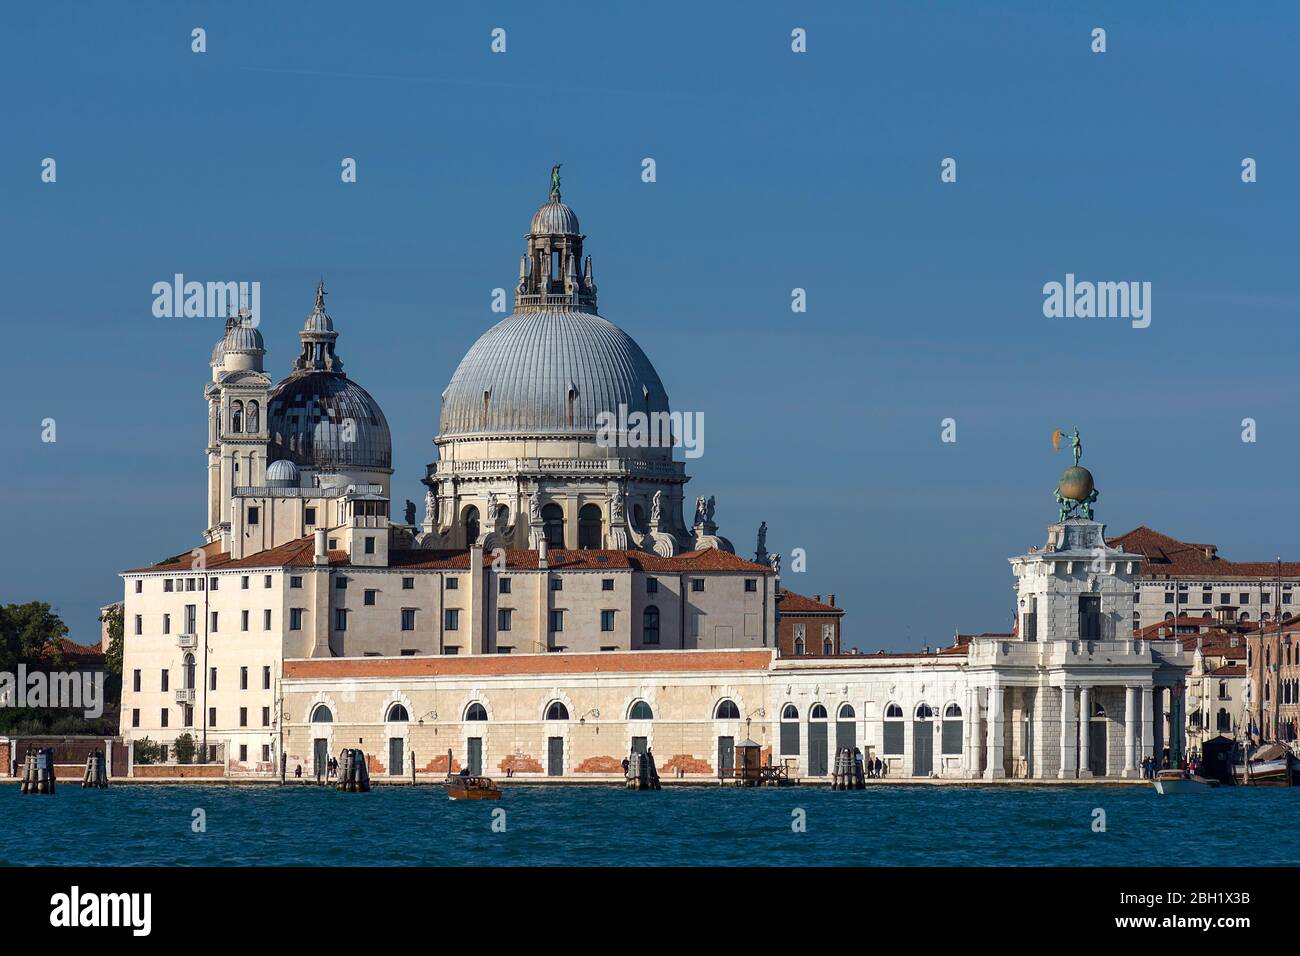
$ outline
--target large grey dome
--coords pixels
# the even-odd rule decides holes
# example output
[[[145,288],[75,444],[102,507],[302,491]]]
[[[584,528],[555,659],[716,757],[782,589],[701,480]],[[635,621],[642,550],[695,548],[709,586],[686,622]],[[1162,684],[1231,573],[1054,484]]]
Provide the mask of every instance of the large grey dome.
[[[597,415],[603,412],[617,414],[621,403],[631,412],[668,412],[668,398],[655,369],[636,342],[616,326],[596,314],[576,311],[543,310],[514,313],[484,333],[461,361],[443,395],[439,437],[488,433],[537,434],[589,434],[597,432]]]
[[[368,392],[339,372],[300,369],[278,384],[269,394],[267,419],[270,436],[269,456],[320,472],[331,472],[343,469],[390,469],[392,460],[390,431],[382,410]]]

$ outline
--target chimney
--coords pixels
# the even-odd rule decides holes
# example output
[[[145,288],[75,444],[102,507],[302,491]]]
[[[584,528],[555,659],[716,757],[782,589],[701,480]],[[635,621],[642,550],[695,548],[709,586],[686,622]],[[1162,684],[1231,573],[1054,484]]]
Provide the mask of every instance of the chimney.
[[[836,604],[836,596],[833,592],[829,596],[829,605],[835,608]]]
[[[319,529],[314,532],[314,558],[313,563],[318,566],[328,565],[329,559],[327,545],[327,529]]]
[[[815,595],[815,600],[817,603],[821,603],[821,594],[819,593]]]
[[[539,569],[545,570],[549,568],[548,557],[548,542],[544,537],[539,541],[538,548],[538,565]]]

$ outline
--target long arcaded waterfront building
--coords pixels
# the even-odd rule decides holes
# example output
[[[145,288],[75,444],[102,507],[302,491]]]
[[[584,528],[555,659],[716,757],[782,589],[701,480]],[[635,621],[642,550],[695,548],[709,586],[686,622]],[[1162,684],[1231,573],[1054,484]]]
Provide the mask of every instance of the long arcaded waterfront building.
[[[631,749],[653,749],[662,777],[705,780],[722,775],[747,737],[798,778],[826,777],[838,747],[856,747],[887,761],[892,777],[960,778],[1134,776],[1142,755],[1160,751],[1177,719],[1189,657],[1175,641],[1133,640],[1134,592],[1142,556],[1108,545],[1088,506],[1050,526],[1046,546],[1011,560],[1019,615],[1015,634],[968,637],[932,654],[841,654],[842,608],[781,590],[780,557],[767,554],[764,528],[751,561],[718,532],[711,495],[685,511],[685,463],[628,432],[601,435],[604,415],[669,416],[670,404],[656,371],[634,340],[596,313],[596,284],[576,215],[559,197],[558,182],[533,219],[519,267],[515,312],[486,332],[468,352],[443,394],[437,460],[428,466],[423,516],[407,501],[402,523],[391,520],[391,442],[376,400],[346,375],[322,288],[300,334],[301,349],[288,378],[272,386],[261,333],[245,315],[232,318],[213,352],[208,384],[207,517],[203,543],[165,563],[125,572],[123,734],[172,747],[180,734],[191,734],[211,762],[204,772],[269,777],[301,767],[307,776],[345,747],[363,747],[377,776],[442,775],[449,767],[523,779],[611,779]],[[154,767],[150,774],[191,773],[195,768]]]

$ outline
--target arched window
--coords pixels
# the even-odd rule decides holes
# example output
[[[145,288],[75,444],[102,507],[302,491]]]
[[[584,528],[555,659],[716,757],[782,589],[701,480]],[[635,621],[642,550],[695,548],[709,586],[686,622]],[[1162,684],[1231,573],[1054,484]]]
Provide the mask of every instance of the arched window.
[[[792,704],[786,704],[783,709],[781,719],[784,720],[797,720],[799,715],[796,707]]]
[[[722,720],[736,720],[740,719],[740,714],[739,709],[735,702],[729,699],[725,699],[719,702],[715,710],[715,719]]]
[[[393,703],[388,710],[385,720],[390,723],[399,722],[405,722],[409,721],[409,714],[406,707],[400,703]]]
[[[466,711],[464,720],[468,721],[488,721],[488,716],[485,708],[481,703],[475,702],[470,704]]]
[[[550,704],[545,713],[545,720],[561,721],[569,719],[569,714],[565,705],[562,702],[556,701]]]
[[[195,689],[196,671],[196,666],[194,654],[187,653],[184,658],[184,665],[183,688],[191,690]]]
[[[473,506],[469,506],[463,513],[463,523],[465,528],[466,542],[466,546],[471,546],[479,539],[480,529],[479,512],[477,508]]]
[[[642,644],[660,644],[660,614],[658,608],[653,605],[648,605],[643,612]]]
[[[1104,708],[1099,701],[1094,700],[1092,710],[1093,708],[1093,718],[1104,718],[1107,716]]]
[[[257,433],[260,429],[260,422],[259,403],[256,401],[249,401],[247,408],[246,423],[246,429],[248,433]]]
[[[566,395],[567,403],[567,423],[570,427],[574,425],[574,409],[576,400],[578,396],[578,389],[571,383]]]
[[[823,641],[822,655],[827,656],[832,656],[834,652],[833,645],[833,641],[829,638],[825,638]]]
[[[843,720],[850,720],[855,718],[856,714],[852,705],[845,703],[839,708],[838,719]]]
[[[546,540],[549,547],[564,548],[564,521],[563,510],[558,504],[548,503],[542,507],[541,512]]]
[[[810,711],[810,720],[824,720],[828,719],[827,709],[822,704],[818,703],[819,704],[814,704]]]
[[[904,713],[901,707],[896,703],[891,703],[886,706],[884,714],[885,719],[884,728],[883,753],[889,755],[902,755],[904,751]]]
[[[596,504],[586,504],[579,510],[578,529],[578,548],[599,549],[602,545],[602,518],[601,509]]]
[[[795,637],[793,648],[795,656],[802,656],[805,652],[805,643],[803,637]]]
[[[638,700],[632,704],[629,713],[629,720],[653,720],[653,715],[652,709],[646,701]]]
[[[333,716],[331,710],[324,704],[318,704],[312,712],[310,722],[313,723],[333,723]]]
[[[1217,714],[1216,720],[1217,730],[1222,731],[1231,731],[1231,721],[1227,710],[1220,708]]]
[[[237,433],[242,431],[243,410],[243,405],[242,401],[235,400],[231,405],[230,429],[232,433]]]
[[[955,703],[950,703],[945,707],[942,728],[941,752],[945,755],[959,755],[962,751],[962,711],[959,705]]]
[[[1225,680],[1220,680],[1218,684],[1218,696],[1220,700],[1227,699],[1227,684]]]
[[[915,719],[919,721],[934,719],[935,715],[935,711],[931,706],[925,703],[922,703],[917,706],[915,713]]]
[[[779,735],[781,755],[798,755],[800,750],[800,731],[798,721],[798,709],[792,704],[786,704],[782,711]]]

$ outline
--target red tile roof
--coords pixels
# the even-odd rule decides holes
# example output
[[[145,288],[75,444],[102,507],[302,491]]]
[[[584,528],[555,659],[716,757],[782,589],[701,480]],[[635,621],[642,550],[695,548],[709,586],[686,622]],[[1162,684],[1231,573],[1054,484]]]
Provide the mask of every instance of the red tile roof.
[[[821,614],[844,615],[843,608],[821,602],[795,592],[783,589],[777,597],[777,608],[783,614]]]
[[[1245,665],[1225,665],[1209,672],[1209,676],[1222,677],[1246,677],[1246,669]]]
[[[548,553],[548,566],[552,569],[575,570],[637,570],[662,573],[733,572],[755,575],[771,575],[771,568],[715,549],[688,552],[669,558],[644,552],[607,549],[555,550]],[[267,567],[311,567],[314,562],[314,541],[311,535],[291,542],[233,560],[214,543],[203,547],[205,569],[224,570]],[[469,570],[471,553],[467,550],[444,551],[419,549],[394,549],[389,552],[389,568],[420,570]],[[156,565],[133,569],[124,573],[197,571],[190,552],[185,552]],[[538,551],[510,549],[504,552],[508,570],[538,570]],[[328,555],[331,567],[352,567],[347,551],[334,550]],[[493,554],[486,550],[483,555],[483,566],[492,564]]]
[[[1279,570],[1277,562],[1234,562],[1218,556],[1216,545],[1185,542],[1155,531],[1145,526],[1139,527],[1108,541],[1110,545],[1144,556],[1142,571],[1144,576],[1169,577],[1270,579],[1277,576]],[[1281,562],[1281,576],[1300,578],[1300,562]]]

